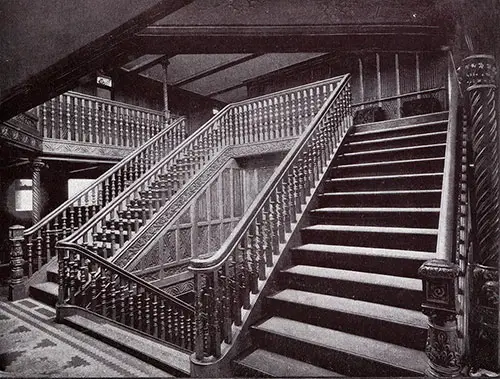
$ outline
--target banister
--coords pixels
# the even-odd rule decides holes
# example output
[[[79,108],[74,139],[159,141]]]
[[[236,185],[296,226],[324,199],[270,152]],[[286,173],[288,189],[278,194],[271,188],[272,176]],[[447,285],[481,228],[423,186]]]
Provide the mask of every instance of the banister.
[[[78,252],[78,253],[95,261],[109,270],[114,271],[122,277],[124,277],[132,282],[139,284],[153,293],[174,303],[178,306],[194,313],[194,307],[180,300],[157,287],[150,284],[144,280],[124,270],[103,258],[95,254],[89,252],[85,249],[78,245],[60,240],[59,245],[62,249],[70,249]]]
[[[325,114],[327,110],[339,95],[350,78],[350,74],[337,77],[336,79],[342,78],[336,89],[328,98],[313,119],[301,138],[295,144],[282,161],[271,177],[250,206],[243,217],[217,252],[211,256],[204,259],[198,258],[191,260],[189,270],[200,273],[214,270],[221,266],[229,255],[239,242],[244,233],[253,221],[258,212],[261,210],[273,190],[289,169],[294,164],[294,159],[304,147],[308,141],[308,137],[313,133],[318,123]]]
[[[256,108],[248,107],[260,112],[255,117],[259,119],[250,126],[254,129],[247,130],[247,132],[257,133],[251,137],[255,140],[268,140],[273,138],[269,129],[273,125],[269,115],[262,113],[266,106],[276,106],[276,101],[270,101],[278,96],[299,94],[303,91],[310,91],[309,96],[310,104],[301,103],[302,107],[295,111],[298,118],[295,122],[300,122],[300,117],[307,115],[315,108],[322,95],[326,96],[326,87],[338,82],[338,78],[334,78],[316,82],[227,105],[194,133],[149,170],[149,174],[143,176],[110,202],[107,207],[101,209],[86,223],[86,227],[80,229],[66,238],[66,242],[75,241],[86,236],[93,227],[110,213],[114,207],[122,206],[123,202],[132,195],[146,183],[159,175],[161,170],[171,164],[176,164],[175,158],[190,159],[194,149],[186,149],[190,146],[196,148],[200,142],[210,142],[205,146],[214,153],[224,147],[246,138],[242,136],[245,131],[241,128],[230,129],[234,126],[230,122],[235,116],[236,111],[245,105],[254,104]],[[192,165],[188,162],[188,172],[192,173],[198,163]],[[220,133],[219,140],[214,140],[215,132]],[[206,159],[211,157],[204,156],[202,160],[202,165],[207,163]],[[207,141],[202,141],[201,136],[206,137]],[[258,103],[261,107],[257,108]]]
[[[100,103],[107,104],[120,107],[147,113],[153,114],[160,117],[164,117],[164,112],[147,108],[126,103],[108,99],[103,98],[81,93],[73,91],[69,91],[62,94],[67,95],[74,97],[92,101]]]
[[[36,224],[26,230],[24,235],[28,236],[34,233],[47,224],[56,216],[60,214],[70,205],[74,203],[85,194],[91,192],[104,182],[104,180],[111,176],[122,168],[134,157],[138,155],[174,129],[180,124],[186,122],[184,117],[177,120],[168,127],[160,132],[139,148],[130,153],[111,169],[107,171],[97,178],[94,183],[74,196],[63,203],[44,217]]]
[[[458,96],[459,90],[456,78],[451,74],[456,71],[450,69],[448,78],[449,98],[449,117],[448,121],[444,168],[443,181],[441,197],[439,223],[438,224],[438,233],[436,249],[437,258],[446,260],[450,262],[452,261],[453,250],[455,238],[456,194],[457,180],[456,176],[457,164],[457,124]]]

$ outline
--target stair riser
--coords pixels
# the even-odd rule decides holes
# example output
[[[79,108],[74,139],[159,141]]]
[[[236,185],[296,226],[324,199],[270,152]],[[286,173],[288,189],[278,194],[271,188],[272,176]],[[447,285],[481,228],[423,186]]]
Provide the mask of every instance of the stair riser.
[[[54,308],[58,300],[57,296],[39,289],[34,287],[30,287],[29,290],[29,296],[36,300],[37,300]]]
[[[378,152],[364,152],[361,154],[347,154],[339,156],[339,159],[335,162],[338,164],[358,164],[378,162],[393,160],[408,160],[412,159],[435,158],[444,157],[445,152],[445,148],[442,144],[434,147],[427,147],[407,149],[393,151],[393,150]]]
[[[252,334],[255,340],[261,346],[267,350],[271,351],[326,368],[338,372],[347,376],[420,376],[422,373],[411,372],[380,362],[375,361],[336,350],[287,337],[270,333],[263,330],[253,329]]]
[[[363,176],[376,176],[385,175],[408,174],[442,172],[444,165],[444,158],[437,161],[427,162],[428,161],[420,162],[408,162],[392,164],[387,164],[381,161],[380,164],[367,166],[355,166],[339,167],[335,166],[330,170],[329,175],[330,178],[345,178]]]
[[[355,194],[357,193],[339,195],[334,193],[332,194],[326,194],[318,196],[319,207],[349,207],[353,206],[364,207],[428,207],[439,208],[441,195],[438,191],[431,193],[406,193],[384,194],[377,193]]]
[[[429,228],[438,228],[438,212],[424,212],[416,214],[412,213],[386,213],[354,212],[350,213],[344,212],[330,212],[320,214],[312,213],[310,217],[310,224],[345,225],[371,226],[392,227],[406,227]]]
[[[55,283],[58,283],[58,274],[57,272],[47,271],[47,281]]]
[[[413,177],[407,178],[403,177],[397,178],[370,179],[360,180],[351,180],[347,179],[343,180],[327,181],[324,187],[326,192],[353,191],[374,190],[397,190],[440,189],[442,188],[442,175],[432,175],[434,176]]]
[[[387,120],[383,122],[379,122],[374,124],[369,124],[357,125],[354,130],[355,133],[367,131],[386,130],[390,130],[391,128],[405,126],[423,124],[428,124],[433,122],[440,123],[446,123],[448,117],[447,113],[437,113],[435,114],[428,114],[411,117],[401,118],[397,119]]]
[[[406,289],[356,282],[347,281],[328,278],[322,278],[282,272],[279,278],[280,288],[283,289],[287,288],[349,298],[359,300],[366,301],[414,310],[420,310],[423,298],[422,291],[414,291]]]
[[[410,147],[439,143],[446,143],[446,133],[442,133],[435,135],[417,135],[403,139],[387,140],[384,138],[367,141],[363,140],[356,143],[349,138],[348,143],[343,148],[344,152],[362,152],[376,150],[393,148]]]
[[[427,336],[427,329],[406,325],[399,324],[388,321],[366,317],[350,313],[346,313],[294,303],[273,299],[267,299],[266,309],[272,309],[273,316],[279,316],[310,324],[337,330],[348,333],[362,336],[383,341],[418,350],[424,350]],[[413,338],[407,338],[410,334]]]
[[[371,141],[376,140],[382,138],[389,138],[398,137],[421,134],[422,133],[428,133],[441,132],[446,131],[446,126],[445,122],[440,124],[428,125],[423,125],[418,127],[414,127],[406,129],[401,129],[387,130],[376,133],[370,134],[362,134],[355,127],[354,134],[350,135],[349,142],[367,141]]]
[[[377,256],[358,255],[326,253],[324,252],[298,250],[292,250],[291,257],[293,265],[309,265],[321,267],[351,270],[389,275],[399,276],[419,279],[418,273],[418,269],[424,261],[420,260],[405,259],[389,258]]]
[[[437,235],[408,234],[406,233],[391,234],[387,233],[367,232],[345,231],[329,231],[305,229],[301,231],[302,241],[305,244],[310,243],[370,247],[400,249],[405,250],[414,250],[417,246],[419,250],[427,252],[435,252]]]

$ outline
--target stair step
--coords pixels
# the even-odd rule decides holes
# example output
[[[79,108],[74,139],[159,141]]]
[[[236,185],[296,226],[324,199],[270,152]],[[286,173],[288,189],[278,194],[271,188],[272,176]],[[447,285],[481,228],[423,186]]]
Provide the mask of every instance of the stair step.
[[[343,245],[412,250],[417,246],[423,251],[434,252],[436,247],[437,233],[437,229],[422,228],[382,227],[347,225],[334,225],[319,224],[306,227],[301,229],[301,235],[303,243],[314,243],[338,245]]]
[[[445,145],[447,132],[445,131],[440,131],[438,132],[432,132],[413,135],[382,138],[365,141],[366,140],[355,141],[347,140],[343,147],[343,151],[347,153],[367,153],[371,151],[396,150],[406,148],[410,149],[419,147],[442,144]]]
[[[363,124],[355,126],[354,131],[356,134],[361,132],[372,131],[376,131],[389,130],[397,127],[417,125],[421,124],[439,122],[447,122],[448,118],[448,111],[441,112],[437,112],[429,114],[406,117],[395,119],[387,120],[376,122]]]
[[[413,125],[408,125],[396,126],[386,129],[382,129],[378,130],[374,129],[368,130],[362,130],[361,125],[353,128],[352,132],[349,136],[350,140],[354,141],[363,140],[370,140],[387,137],[410,135],[432,131],[445,131],[447,128],[447,121],[432,121],[430,122],[426,122]],[[363,128],[368,124],[364,124]]]
[[[235,373],[237,376],[252,377],[340,377],[341,375],[332,371],[285,356],[269,351],[261,349],[257,349],[235,362],[237,367]]]
[[[438,189],[442,189],[442,180],[443,174],[440,172],[426,173],[391,175],[367,176],[344,178],[345,177],[326,179],[324,187],[325,192],[330,192],[346,190],[362,190],[368,188],[372,190],[383,190]]]
[[[406,309],[370,302],[292,289],[286,289],[271,296],[266,299],[273,315],[280,316],[315,325],[329,328],[388,342],[424,351],[427,334],[427,317],[420,311]],[[408,339],[409,334],[412,338]]]
[[[434,253],[420,251],[354,246],[332,245],[311,243],[296,247],[291,250],[292,265],[307,265],[348,270],[352,270],[390,275],[418,278],[418,269],[425,261],[436,258]]]
[[[39,301],[50,306],[55,307],[58,299],[58,284],[53,282],[44,282],[30,286],[29,291],[29,296],[33,297],[34,299]]]
[[[433,228],[437,228],[439,219],[439,208],[404,208],[400,207],[396,208],[376,207],[326,207],[314,209],[309,213],[311,225],[316,224],[351,225],[402,227]]]
[[[369,191],[337,192],[327,192],[319,195],[318,200],[319,208],[345,206],[349,207],[354,206],[394,207],[439,207],[441,196],[441,190],[432,189],[430,190],[399,190],[379,191],[381,190]]]
[[[74,327],[84,330],[103,341],[110,344],[155,366],[176,376],[189,376],[190,372],[190,368],[189,353],[181,351],[167,345],[136,334],[118,326],[112,322],[108,322],[103,318],[96,316],[85,316],[78,314],[64,317],[64,322],[69,324]]]
[[[279,279],[283,289],[287,288],[355,299],[409,309],[420,310],[422,301],[422,284],[420,279],[394,276],[375,273],[305,265],[296,265],[280,272]]]
[[[355,151],[343,150],[343,153],[339,156],[338,161],[341,164],[367,163],[372,162],[381,162],[391,160],[416,159],[442,157],[445,155],[446,144],[442,143],[436,144],[421,145],[400,147]]]
[[[272,351],[300,360],[313,356],[322,367],[350,376],[422,376],[426,365],[426,357],[424,352],[411,349],[393,344],[301,322],[280,317],[273,317],[252,328],[261,345]],[[307,350],[308,354],[304,354]]]
[[[378,162],[343,164],[333,166],[330,171],[330,177],[347,177],[370,176],[385,175],[408,174],[442,172],[444,167],[444,157],[438,157],[436,158],[407,159]]]
[[[56,265],[49,265],[49,266],[47,269],[47,281],[55,283],[58,283],[58,266]]]

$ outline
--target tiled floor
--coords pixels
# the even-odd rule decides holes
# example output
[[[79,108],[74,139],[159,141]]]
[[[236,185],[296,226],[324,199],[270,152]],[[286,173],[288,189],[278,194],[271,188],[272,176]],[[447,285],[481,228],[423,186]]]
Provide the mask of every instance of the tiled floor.
[[[42,376],[60,377],[166,377],[170,375],[140,360],[83,333],[61,324],[54,323],[55,310],[31,299],[26,299],[15,302],[0,302],[0,376],[44,377]]]

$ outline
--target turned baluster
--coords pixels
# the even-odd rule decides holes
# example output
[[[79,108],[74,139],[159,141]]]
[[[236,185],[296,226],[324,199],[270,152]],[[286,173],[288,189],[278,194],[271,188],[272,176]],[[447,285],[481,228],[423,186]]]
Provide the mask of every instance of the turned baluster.
[[[112,174],[110,180],[110,187],[109,189],[110,193],[110,197],[109,201],[110,201],[117,195],[116,184],[116,178],[115,174]]]
[[[51,256],[51,239],[53,231],[51,230],[50,229],[50,224],[51,223],[47,224],[45,231],[45,262],[43,262],[43,264],[48,262],[50,260]],[[38,269],[42,268],[41,267],[40,265]]]
[[[152,312],[152,326],[151,333],[154,337],[158,337],[159,328],[158,323],[158,297],[157,295],[153,295],[152,304],[151,302]]]
[[[136,113],[140,127],[140,134],[139,145],[137,146],[140,146],[144,144],[147,138],[146,133],[146,128],[144,123],[144,119],[142,116],[142,112],[137,111]]]
[[[129,283],[128,286],[128,325],[133,328],[135,327],[135,321],[136,323],[135,316],[135,284]]]
[[[275,208],[277,220],[277,230],[279,243],[285,243],[285,221],[284,208],[283,183],[278,184],[276,191],[276,201]]]
[[[103,201],[103,205],[106,205],[110,200],[111,202],[110,186],[110,182],[109,178],[107,179],[105,179],[104,184]]]
[[[299,200],[301,204],[304,204],[306,199],[305,178],[303,158],[298,158],[297,163],[294,167],[294,169],[297,169],[298,184],[299,192]]]
[[[68,273],[69,281],[69,302],[72,306],[76,304],[75,294],[77,293],[77,273],[78,263],[74,260],[76,259],[75,255],[71,252],[70,251],[69,260],[69,265],[68,263],[69,271],[69,275]]]
[[[128,291],[128,285],[124,285],[121,283],[121,279],[119,279],[119,288],[120,288],[119,292],[120,300],[119,298],[120,310],[120,315],[119,319],[122,324],[127,325],[127,313],[126,302]]]
[[[272,100],[273,104],[273,108],[271,116],[272,117],[271,128],[273,132],[273,135],[275,139],[281,137],[283,137],[282,125],[280,117],[279,97],[274,97]]]
[[[232,344],[232,335],[231,326],[232,322],[231,315],[231,290],[229,282],[229,267],[230,263],[229,260],[226,260],[222,267],[220,278],[221,288],[222,286],[222,323],[223,321],[222,329],[223,339],[225,343]]]
[[[230,284],[232,291],[231,298],[232,302],[231,306],[233,318],[233,320],[236,326],[240,326],[242,324],[241,307],[241,300],[239,280],[240,276],[240,269],[237,256],[237,249],[231,253],[231,265],[233,270],[233,274],[230,278]]]
[[[272,251],[274,255],[279,254],[279,233],[278,218],[276,206],[276,201],[275,194],[271,194],[269,201],[269,224],[271,236],[271,241]]]
[[[239,137],[239,143],[241,144],[245,144],[243,143],[247,142],[247,137],[245,132],[243,116],[243,108],[244,107],[240,106],[234,110],[237,112],[236,117],[238,121],[237,124],[238,131]]]
[[[257,122],[255,125],[256,129],[257,127],[259,138],[258,136],[258,141],[263,141],[265,137],[264,135],[263,120],[263,111],[264,113],[263,106],[263,102],[258,100],[257,105]]]
[[[165,340],[166,336],[165,314],[165,302],[162,300],[160,300],[159,317],[159,332],[158,337],[163,340]]]
[[[125,234],[124,227],[123,212],[121,211],[117,213],[119,218],[118,221],[118,237],[119,241],[118,241],[120,249],[124,244],[125,242]],[[128,239],[130,238],[130,234],[127,234]]]
[[[143,330],[144,321],[143,316],[143,303],[142,301],[143,293],[141,292],[142,288],[138,288],[137,290],[136,297],[136,303],[135,307],[136,313],[136,321],[135,328],[139,330]]]
[[[65,105],[64,96],[60,94],[57,98],[57,102],[58,114],[59,115],[58,120],[58,131],[57,138],[59,139],[63,139],[67,138],[67,127],[64,122],[64,103]],[[66,135],[64,132],[66,129]]]
[[[238,245],[237,250],[238,257],[241,268],[240,271],[240,277],[238,281],[240,288],[240,293],[241,299],[240,301],[244,309],[250,309],[250,280],[248,264],[248,260],[246,254],[245,239],[242,239]]]
[[[253,222],[249,227],[246,237],[247,238],[246,245],[247,250],[246,254],[250,259],[249,267],[250,283],[249,283],[252,294],[258,293],[258,279],[259,275],[258,268],[258,259],[256,251],[255,240],[255,226]]]
[[[27,238],[26,247],[27,252],[26,256],[26,260],[28,272],[28,277],[31,277],[33,273],[33,247],[32,236],[28,236]]]
[[[258,254],[257,262],[258,264],[258,274],[259,280],[265,280],[266,276],[265,267],[266,260],[265,259],[265,246],[263,222],[263,215],[261,211],[256,217],[255,226],[255,249]]]
[[[263,205],[262,218],[262,231],[264,246],[264,255],[267,268],[268,267],[272,267],[273,263],[273,257],[272,234],[270,224],[269,207],[269,203],[267,202]]]
[[[293,173],[292,180],[293,178],[293,198],[295,203],[294,204],[294,209],[296,213],[300,213],[302,210],[301,196],[300,193],[301,191],[299,181],[299,168],[296,163],[291,169]]]
[[[210,301],[211,317],[209,318],[210,338],[211,351],[215,357],[220,357],[221,353],[220,323],[220,317],[223,316],[219,314],[220,293],[220,289],[219,282],[217,272],[210,272],[209,291],[212,295]]]
[[[144,292],[144,307],[143,305],[144,313],[143,317],[144,321],[143,326],[142,332],[143,331],[148,334],[150,334],[151,330],[151,315],[150,298],[149,294],[146,292]]]
[[[109,314],[112,320],[117,320],[116,298],[117,297],[116,284],[116,276],[112,273],[111,273],[109,278],[108,289],[108,296],[110,299]]]
[[[153,203],[153,195],[151,190],[149,188],[146,192],[146,197],[147,215],[148,219],[151,219],[152,218],[155,211]]]
[[[42,230],[40,230],[37,232],[36,243],[35,253],[36,255],[36,270],[33,271],[37,271],[41,268],[42,264]]]
[[[286,174],[283,179],[282,186],[282,201],[283,219],[284,229],[286,233],[290,233],[291,231],[291,211],[290,207],[289,188],[289,178]]]
[[[173,329],[174,331],[172,316],[172,310],[170,305],[167,305],[166,320],[167,337],[167,341],[172,342],[173,342],[174,338]]]
[[[179,340],[178,345],[182,347],[185,347],[186,343],[185,336],[185,317],[183,313],[176,310],[176,311],[178,314],[177,318],[179,319]]]
[[[78,140],[77,137],[77,133],[76,129],[77,125],[74,125],[73,126],[71,114],[72,110],[71,103],[71,97],[69,96],[63,95],[63,97],[62,97],[64,101],[63,105],[66,111],[65,114],[66,121],[65,126],[67,130],[67,139],[70,140],[75,139],[73,140]],[[76,115],[77,114],[73,113],[75,116],[75,124],[76,124],[77,118],[76,120]]]
[[[41,124],[40,133],[42,133],[42,137],[46,137],[44,138],[50,137],[49,133],[49,129],[47,121],[47,101],[39,106],[40,113],[41,117]]]

